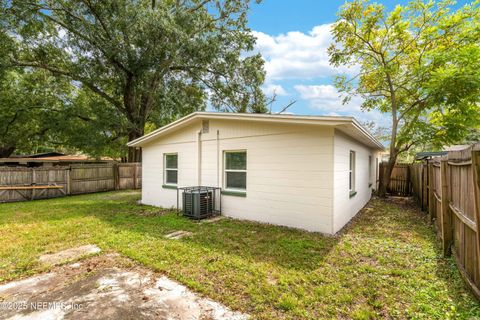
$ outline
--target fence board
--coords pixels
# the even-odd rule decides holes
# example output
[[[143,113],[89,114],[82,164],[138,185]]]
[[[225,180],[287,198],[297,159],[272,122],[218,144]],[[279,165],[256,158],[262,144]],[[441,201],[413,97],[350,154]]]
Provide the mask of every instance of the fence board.
[[[33,191],[36,199],[40,199],[49,198],[72,194],[80,194],[123,189],[136,189],[141,187],[141,163],[122,163],[120,164],[91,164],[63,166],[31,168],[19,167],[0,167],[0,186],[19,186],[42,185],[54,184],[62,187],[61,189],[41,190],[24,190],[20,191],[8,190],[0,191],[0,202],[24,201],[25,197],[31,199]]]
[[[453,250],[455,260],[463,277],[474,293],[480,300],[480,232],[479,228],[480,214],[480,143],[464,150],[451,152],[439,162],[438,160],[430,160],[423,164],[417,164],[411,165],[412,187],[414,198],[421,206],[429,212],[434,221],[438,236],[441,241],[444,254],[449,255]],[[425,195],[428,200],[425,204]]]
[[[392,195],[407,196],[411,194],[410,170],[408,164],[396,164],[393,169],[391,175],[390,182],[387,188],[387,192]],[[382,183],[383,178],[386,174],[387,170],[387,163],[383,162],[379,166],[380,178],[380,183]]]

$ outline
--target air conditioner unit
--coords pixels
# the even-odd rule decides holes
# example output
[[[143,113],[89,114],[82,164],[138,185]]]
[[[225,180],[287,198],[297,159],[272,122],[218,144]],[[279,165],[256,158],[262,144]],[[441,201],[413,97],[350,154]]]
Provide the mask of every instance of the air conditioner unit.
[[[211,216],[221,214],[221,209],[220,188],[214,187],[197,186],[195,187],[185,187],[177,189],[177,209],[178,207],[178,193],[182,191],[182,207],[183,215],[193,219],[203,219]]]
[[[183,212],[185,216],[191,217],[195,219],[201,219],[207,217],[212,213],[213,209],[213,196],[212,192],[206,191],[194,191],[190,192],[183,192]]]

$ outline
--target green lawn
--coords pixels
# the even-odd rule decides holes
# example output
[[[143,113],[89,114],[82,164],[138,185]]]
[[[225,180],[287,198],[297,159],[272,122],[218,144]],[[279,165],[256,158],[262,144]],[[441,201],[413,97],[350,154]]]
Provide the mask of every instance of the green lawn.
[[[285,228],[226,219],[212,224],[199,224],[161,209],[135,204],[140,195],[136,192],[113,192],[30,202],[0,204],[0,283],[46,270],[36,261],[41,254],[90,243],[96,244],[106,251],[116,251],[185,284],[194,290],[223,303],[234,309],[249,313],[254,319],[389,318],[459,318],[480,317],[480,306],[466,289],[451,259],[442,259],[432,228],[418,211],[380,200],[373,200],[370,204],[340,236],[332,237]],[[195,233],[191,238],[179,240],[166,240],[163,235],[174,230],[186,230]]]

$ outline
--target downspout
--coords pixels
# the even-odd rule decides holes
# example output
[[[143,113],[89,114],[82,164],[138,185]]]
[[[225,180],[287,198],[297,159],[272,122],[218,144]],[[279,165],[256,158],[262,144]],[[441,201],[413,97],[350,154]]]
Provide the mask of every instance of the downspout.
[[[198,133],[197,140],[197,149],[198,157],[197,162],[198,160],[197,167],[197,185],[200,186],[201,186],[201,182],[202,158],[202,149],[201,142],[202,133],[201,129]]]
[[[219,143],[220,145],[219,134],[219,130],[217,130],[216,140],[217,146],[217,187],[220,187],[220,148]]]

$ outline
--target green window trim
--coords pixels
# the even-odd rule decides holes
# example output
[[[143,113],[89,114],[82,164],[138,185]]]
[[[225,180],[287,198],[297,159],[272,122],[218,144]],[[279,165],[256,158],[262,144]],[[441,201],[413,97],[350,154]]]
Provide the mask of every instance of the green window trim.
[[[350,191],[349,196],[350,198],[354,197],[357,193],[356,191]]]
[[[246,192],[238,191],[234,191],[222,190],[221,193],[223,195],[227,195],[241,197],[246,197],[247,195],[247,193]]]
[[[235,192],[246,192],[247,186],[247,150],[224,150],[223,154],[224,158],[223,179],[224,188],[229,189]]]
[[[161,188],[168,189],[177,189],[177,186],[176,185],[172,185],[165,184],[161,186],[163,187]]]

